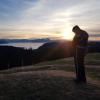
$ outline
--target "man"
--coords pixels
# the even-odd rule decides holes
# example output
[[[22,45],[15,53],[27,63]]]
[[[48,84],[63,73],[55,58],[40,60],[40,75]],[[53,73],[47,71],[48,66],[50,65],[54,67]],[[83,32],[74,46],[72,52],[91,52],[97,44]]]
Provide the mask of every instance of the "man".
[[[87,32],[83,30],[81,30],[79,26],[75,25],[77,26],[74,26],[72,30],[75,34],[74,38],[73,39],[73,45],[75,49],[74,50],[74,57],[75,65],[76,73],[76,77],[75,82],[80,83],[80,82],[84,83],[82,82],[86,83],[85,69],[84,62],[84,58],[86,54],[88,42],[88,38],[89,36]]]

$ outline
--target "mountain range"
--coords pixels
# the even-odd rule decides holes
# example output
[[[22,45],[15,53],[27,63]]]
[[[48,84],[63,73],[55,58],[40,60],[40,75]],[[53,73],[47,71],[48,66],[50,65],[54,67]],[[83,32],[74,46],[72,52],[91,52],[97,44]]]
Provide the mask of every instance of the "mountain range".
[[[48,38],[42,38],[38,39],[0,39],[0,44],[15,43],[25,43],[29,42],[27,43],[32,42],[32,43],[35,42],[45,42],[43,43],[48,42],[52,41]]]

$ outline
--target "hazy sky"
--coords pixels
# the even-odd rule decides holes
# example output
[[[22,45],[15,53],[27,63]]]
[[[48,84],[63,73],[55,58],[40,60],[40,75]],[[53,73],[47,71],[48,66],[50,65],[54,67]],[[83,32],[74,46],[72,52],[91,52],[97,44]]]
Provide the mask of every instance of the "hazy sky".
[[[96,34],[97,37],[98,35],[97,34],[100,34],[100,0],[0,0],[0,38],[30,38],[53,37],[59,37],[66,33],[67,34],[72,34],[71,32],[71,28],[75,25],[77,24],[82,28],[87,31],[90,35],[92,34]],[[92,35],[93,36],[95,36],[96,35]]]

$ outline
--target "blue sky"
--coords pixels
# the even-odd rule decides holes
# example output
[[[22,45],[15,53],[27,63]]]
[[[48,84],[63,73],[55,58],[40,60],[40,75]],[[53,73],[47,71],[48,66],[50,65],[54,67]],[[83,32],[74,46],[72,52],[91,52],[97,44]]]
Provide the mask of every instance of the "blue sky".
[[[46,37],[55,38],[64,36],[66,33],[68,37],[72,36],[71,30],[73,26],[78,24],[82,29],[86,30],[89,34],[89,35],[94,36],[94,38],[98,36],[100,36],[96,34],[100,34],[100,0],[58,0],[0,0],[0,38],[39,38]],[[90,35],[92,34],[94,34],[95,35]]]

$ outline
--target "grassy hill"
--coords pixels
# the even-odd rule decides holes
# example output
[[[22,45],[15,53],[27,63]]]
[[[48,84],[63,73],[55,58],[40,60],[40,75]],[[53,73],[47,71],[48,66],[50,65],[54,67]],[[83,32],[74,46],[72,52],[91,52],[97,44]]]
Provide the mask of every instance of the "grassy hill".
[[[93,54],[88,54],[86,57],[86,62],[85,60],[86,66],[86,70],[87,80],[88,80],[87,84],[75,84],[73,80],[73,79],[75,76],[75,71],[73,58],[69,58],[53,61],[40,63],[35,65],[25,67],[15,68],[0,71],[0,100],[100,100],[100,55],[99,53],[95,53]]]

